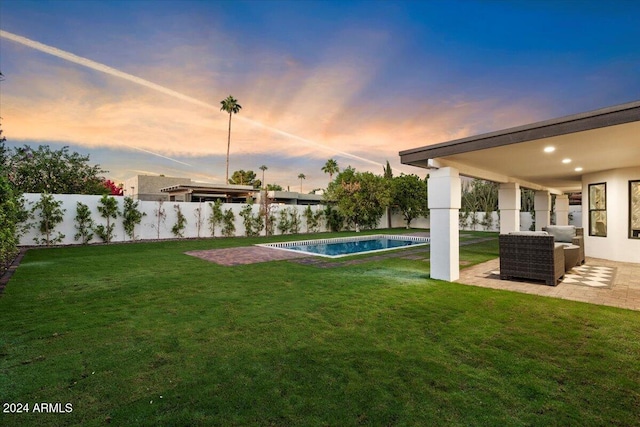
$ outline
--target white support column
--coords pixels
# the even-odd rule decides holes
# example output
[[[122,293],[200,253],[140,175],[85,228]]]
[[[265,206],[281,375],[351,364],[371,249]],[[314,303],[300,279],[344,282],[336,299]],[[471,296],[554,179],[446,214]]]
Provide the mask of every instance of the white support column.
[[[450,281],[456,281],[459,277],[459,211],[461,204],[461,182],[458,170],[454,168],[446,167],[430,173],[428,181],[428,206],[430,210],[430,272],[431,278]]]
[[[500,222],[500,233],[507,233],[520,230],[521,193],[519,184],[515,183],[501,183],[499,189],[499,198]]]
[[[535,231],[541,231],[543,227],[550,226],[551,197],[549,191],[536,191],[534,199],[535,219]]]
[[[556,221],[556,225],[569,225],[569,200],[568,195],[560,195],[556,196],[555,205]]]

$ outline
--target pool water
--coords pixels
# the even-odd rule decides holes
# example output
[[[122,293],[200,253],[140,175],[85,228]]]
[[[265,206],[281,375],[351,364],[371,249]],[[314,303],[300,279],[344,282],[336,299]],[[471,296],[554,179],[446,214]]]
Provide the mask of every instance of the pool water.
[[[293,242],[284,242],[258,245],[263,246],[292,251],[333,258],[351,255],[392,250],[412,246],[417,246],[429,244],[429,237],[424,237],[389,235],[374,235],[370,236],[365,236],[349,238],[324,239]]]

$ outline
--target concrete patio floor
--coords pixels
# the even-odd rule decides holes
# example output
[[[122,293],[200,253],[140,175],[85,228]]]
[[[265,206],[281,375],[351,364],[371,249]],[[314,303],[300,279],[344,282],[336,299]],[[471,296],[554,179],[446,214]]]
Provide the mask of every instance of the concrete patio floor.
[[[460,278],[455,282],[463,284],[524,293],[551,297],[634,310],[640,311],[640,264],[615,262],[607,260],[587,257],[585,265],[612,267],[616,268],[616,274],[610,287],[602,288],[560,282],[556,287],[548,286],[541,282],[520,280],[516,281],[506,280],[501,280],[495,275],[488,274],[489,272],[499,270],[499,259],[495,259],[460,271]]]

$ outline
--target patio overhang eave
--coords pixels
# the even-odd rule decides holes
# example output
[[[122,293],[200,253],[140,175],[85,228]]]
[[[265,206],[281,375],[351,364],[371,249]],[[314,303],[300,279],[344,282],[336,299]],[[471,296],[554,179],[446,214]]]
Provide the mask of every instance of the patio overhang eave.
[[[614,169],[639,166],[640,159],[640,101],[531,124],[428,146],[421,147],[400,152],[401,163],[423,168],[455,167],[463,175],[499,182],[517,182],[523,187],[549,191],[556,194],[565,192],[578,191],[584,174]],[[555,147],[552,153],[544,152],[545,147]]]

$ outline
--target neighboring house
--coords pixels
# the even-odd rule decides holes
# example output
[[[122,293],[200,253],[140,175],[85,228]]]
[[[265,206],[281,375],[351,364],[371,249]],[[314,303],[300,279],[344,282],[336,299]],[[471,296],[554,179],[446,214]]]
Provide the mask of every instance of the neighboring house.
[[[236,203],[245,203],[251,199],[260,202],[261,191],[251,186],[243,185],[197,183],[188,178],[158,176],[138,175],[125,181],[124,186],[124,194],[137,200],[152,201],[160,200],[182,202],[208,202],[220,199],[225,202]],[[323,196],[319,195],[282,191],[269,191],[268,196],[277,204],[304,205],[316,205],[323,203]]]
[[[272,203],[278,204],[299,205],[316,205],[324,203],[324,196],[317,194],[307,194],[295,192],[281,191],[268,191],[267,194],[272,201]],[[261,198],[258,195],[258,200]]]
[[[255,199],[257,192],[252,186],[227,184],[185,183],[187,184],[179,184],[162,188],[161,192],[169,195],[169,201],[194,202],[209,202],[220,198],[223,202],[236,203],[245,203],[250,199]]]
[[[500,182],[499,201],[501,233],[519,230],[520,188],[535,189],[535,212],[536,230],[550,224],[551,194],[556,194],[556,224],[568,224],[569,194],[582,192],[582,223],[585,228],[585,248],[587,256],[618,261],[640,263],[640,101],[620,105],[428,146],[403,151],[399,153],[403,164],[430,169],[429,184],[429,202],[431,226],[431,274],[434,279],[455,280],[459,278],[458,216],[461,192],[460,175]]]
[[[169,201],[169,195],[161,191],[162,188],[182,184],[188,184],[193,182],[188,178],[171,177],[161,176],[137,175],[137,176],[125,180],[123,189],[125,196],[129,196],[136,200],[151,201],[159,201],[157,200]]]

